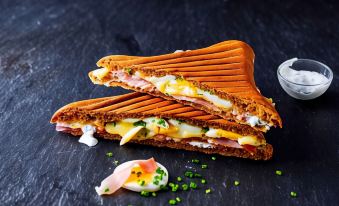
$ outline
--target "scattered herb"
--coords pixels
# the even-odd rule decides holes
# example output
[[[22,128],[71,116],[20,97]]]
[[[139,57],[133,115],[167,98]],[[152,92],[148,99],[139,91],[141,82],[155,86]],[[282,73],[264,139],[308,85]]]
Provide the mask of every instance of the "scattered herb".
[[[211,157],[212,160],[216,160],[216,157],[214,156]]]
[[[172,199],[170,199],[169,202],[170,205],[176,205],[176,200]]]
[[[143,180],[138,180],[138,184],[141,186],[144,186],[145,185],[145,181]]]
[[[192,159],[192,163],[194,163],[198,164],[200,161],[197,159]]]
[[[177,178],[178,183],[179,182],[183,181],[182,180],[182,179],[179,175]]]
[[[195,173],[194,172],[194,177],[201,178],[203,176],[201,174]]]
[[[158,185],[159,184],[159,180],[154,180],[153,183],[154,185]]]
[[[206,189],[205,192],[207,194],[211,193],[211,189]]]
[[[234,181],[234,185],[237,186],[241,183],[238,181]]]
[[[119,163],[119,161],[115,160],[113,163],[117,166]]]
[[[141,120],[140,121],[134,122],[133,125],[135,126],[139,126],[146,127],[146,122],[145,122]]]
[[[181,81],[184,80],[182,76],[178,77],[176,77],[176,81],[177,80]]]
[[[141,191],[140,194],[141,196],[148,197],[150,193],[147,191]]]
[[[181,198],[177,197],[174,199],[178,202],[181,202]]]
[[[276,169],[275,174],[281,176],[282,175],[282,171],[281,170],[277,170]]]
[[[209,127],[203,127],[202,130],[203,133],[205,133],[209,131]]]
[[[106,154],[107,157],[112,157],[113,155],[113,153],[111,152],[109,152],[107,153]]]
[[[167,122],[163,119],[159,119],[157,123],[159,125],[165,128],[166,128],[169,126],[165,123]]]
[[[297,197],[297,193],[293,191],[291,191],[290,194],[291,197]]]
[[[202,164],[201,167],[202,169],[206,169],[208,167],[207,164]]]
[[[195,189],[197,188],[197,184],[194,182],[190,182],[190,186],[189,184],[190,188]]]
[[[155,197],[158,195],[154,192],[152,192],[152,196]]]
[[[107,188],[103,191],[105,192],[109,192],[109,188]]]
[[[116,122],[112,122],[113,126],[115,127],[116,126]]]
[[[183,120],[176,120],[180,123],[179,124],[186,122]]]
[[[130,68],[125,68],[125,70],[130,76],[132,73],[132,69]]]
[[[183,184],[182,187],[182,188],[184,191],[188,190],[188,185],[187,184]]]
[[[205,179],[201,179],[201,183],[204,184],[206,184],[206,180]]]
[[[193,172],[190,171],[186,171],[185,174],[186,177],[188,177],[192,178],[193,176]]]

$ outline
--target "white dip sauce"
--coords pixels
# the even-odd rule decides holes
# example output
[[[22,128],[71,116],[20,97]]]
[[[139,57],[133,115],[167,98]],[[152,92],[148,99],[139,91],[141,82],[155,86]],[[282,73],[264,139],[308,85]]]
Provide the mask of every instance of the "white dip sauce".
[[[95,127],[94,127],[90,125],[84,125],[86,126],[82,127],[83,134],[79,140],[80,143],[83,143],[91,147],[96,145],[98,142],[98,140],[93,136],[96,130]]]

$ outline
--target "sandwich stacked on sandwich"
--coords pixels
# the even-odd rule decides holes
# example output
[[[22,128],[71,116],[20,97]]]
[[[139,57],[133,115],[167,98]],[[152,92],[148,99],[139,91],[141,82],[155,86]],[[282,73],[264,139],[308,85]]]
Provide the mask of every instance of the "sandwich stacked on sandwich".
[[[57,124],[57,130],[70,133],[76,136],[82,135],[81,139],[93,135],[107,139],[120,140],[120,145],[130,142],[210,153],[254,159],[266,160],[271,158],[273,150],[271,145],[267,144],[262,133],[267,131],[271,126],[282,126],[281,120],[273,105],[272,100],[262,96],[256,87],[253,75],[253,67],[254,55],[252,49],[245,43],[238,41],[226,41],[206,48],[189,51],[183,51],[157,56],[143,57],[116,55],[104,57],[96,63],[100,68],[88,73],[93,83],[109,86],[119,86],[137,91],[129,94],[113,97],[108,97],[77,102],[67,105],[56,112],[50,121]]]

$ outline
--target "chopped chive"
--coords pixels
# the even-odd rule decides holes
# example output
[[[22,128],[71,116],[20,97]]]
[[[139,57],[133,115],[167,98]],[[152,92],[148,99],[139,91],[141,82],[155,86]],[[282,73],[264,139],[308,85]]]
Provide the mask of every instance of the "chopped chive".
[[[209,131],[209,127],[203,127],[202,129],[202,133],[205,133]]]
[[[170,182],[168,185],[171,187],[175,186],[174,185],[174,183]]]
[[[175,184],[171,189],[172,192],[176,192],[178,190],[179,186],[178,184]]]
[[[237,186],[241,183],[238,181],[234,181],[234,185]]]
[[[141,186],[144,186],[145,185],[145,181],[143,180],[138,180],[138,184]]]
[[[194,172],[194,177],[201,178],[203,176],[201,174],[195,173]]]
[[[183,181],[182,180],[182,179],[179,175],[177,178],[178,183],[179,182]]]
[[[211,193],[211,189],[206,189],[205,192],[207,194]]]
[[[277,170],[276,169],[275,174],[281,176],[282,175],[282,171],[281,170]]]
[[[170,199],[169,202],[170,205],[176,205],[176,200],[172,199]]]
[[[181,198],[177,197],[174,199],[178,202],[181,202]]]
[[[156,197],[158,195],[154,192],[151,193],[153,197]]]
[[[113,155],[113,153],[111,152],[107,152],[106,155],[108,157],[112,157]]]
[[[297,197],[297,193],[293,191],[291,191],[290,194],[291,197]]]
[[[186,171],[185,174],[186,177],[188,177],[192,178],[193,176],[193,172],[190,171]]]
[[[188,190],[188,185],[187,184],[183,184],[182,187],[182,188],[184,191]]]
[[[112,122],[113,126],[115,127],[116,126],[116,122]]]
[[[211,157],[212,160],[216,160],[216,157],[214,156]]]
[[[145,122],[141,120],[136,122],[135,123],[134,121],[133,126],[139,126],[146,127],[146,122]]]
[[[130,68],[125,68],[125,70],[130,76],[132,73],[132,69]]]
[[[202,169],[206,169],[208,166],[206,164],[202,164],[201,167]]]
[[[107,188],[103,191],[105,192],[109,192],[109,188]]]
[[[166,127],[166,121],[165,120],[161,118],[161,119],[158,120],[157,124],[163,126],[165,129]]]
[[[119,164],[119,161],[115,160],[114,163],[116,166]]]
[[[192,163],[194,163],[198,164],[200,161],[197,159],[192,159]]]
[[[153,183],[155,185],[159,185],[159,181],[158,180],[154,180]]]
[[[201,183],[204,184],[206,184],[206,180],[205,179],[201,179]]]
[[[140,194],[141,196],[148,197],[150,193],[147,191],[141,191]]]
[[[194,182],[190,182],[190,186],[189,184],[190,188],[195,189],[197,188],[197,184]]]

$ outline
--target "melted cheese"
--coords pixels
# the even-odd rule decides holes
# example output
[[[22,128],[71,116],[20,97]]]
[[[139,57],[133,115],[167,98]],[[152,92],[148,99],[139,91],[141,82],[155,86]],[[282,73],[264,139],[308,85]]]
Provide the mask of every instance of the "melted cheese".
[[[236,141],[241,145],[247,144],[255,146],[265,144],[265,140],[260,140],[254,136],[243,136],[239,134],[221,129],[209,128],[209,130],[205,133],[201,127],[194,126],[177,120],[171,119],[167,121],[162,119],[152,117],[141,120],[146,124],[143,126],[133,125],[141,119],[127,119],[114,123],[110,123],[106,124],[105,128],[108,133],[113,134],[118,134],[123,137],[119,145],[122,145],[134,138],[141,140],[151,138],[159,134],[165,135],[173,139],[179,139],[196,137],[200,138],[204,137],[217,138],[225,138],[230,139]]]
[[[136,72],[135,75],[146,80],[150,82],[161,92],[168,95],[177,95],[197,98],[201,98],[212,103],[213,104],[219,107],[226,109],[231,109],[233,104],[229,101],[221,98],[216,95],[210,93],[210,92],[202,90],[195,86],[190,82],[181,78],[178,78],[172,75],[167,75],[162,77],[150,76],[146,76],[140,73],[141,72]]]

